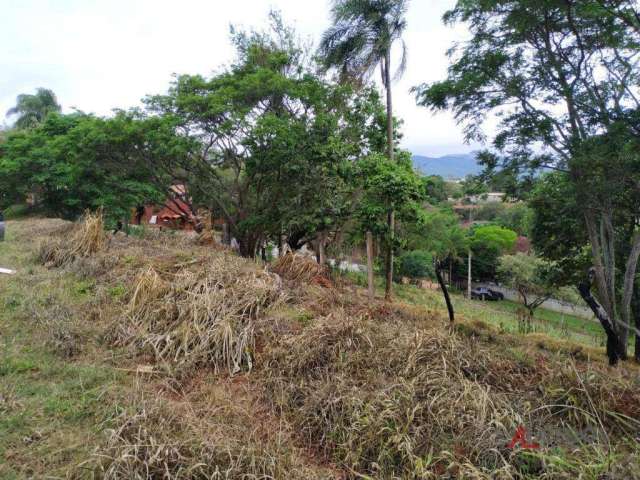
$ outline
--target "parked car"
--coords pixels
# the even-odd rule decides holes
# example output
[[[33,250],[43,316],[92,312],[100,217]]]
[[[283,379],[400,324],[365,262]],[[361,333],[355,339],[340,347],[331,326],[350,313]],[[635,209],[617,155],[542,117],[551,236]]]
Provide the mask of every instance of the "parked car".
[[[4,240],[5,230],[5,224],[3,214],[0,210],[0,241],[2,241]]]
[[[504,300],[504,295],[497,291],[484,287],[479,287],[471,290],[471,299],[483,300],[492,301],[497,301]]]

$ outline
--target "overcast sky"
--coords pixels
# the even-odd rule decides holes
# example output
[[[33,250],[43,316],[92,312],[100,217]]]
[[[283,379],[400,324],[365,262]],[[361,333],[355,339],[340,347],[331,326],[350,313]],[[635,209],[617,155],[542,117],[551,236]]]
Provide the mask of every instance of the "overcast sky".
[[[65,113],[75,108],[106,116],[115,108],[127,108],[138,105],[144,95],[166,92],[173,73],[209,74],[234,58],[229,42],[229,25],[263,27],[270,8],[279,9],[288,23],[292,23],[303,37],[316,41],[329,23],[329,0],[0,0],[0,119],[13,104],[18,93],[32,93],[38,86],[55,90]],[[396,115],[404,119],[404,146],[417,154],[438,155],[467,152],[476,147],[463,144],[461,129],[447,113],[434,115],[422,107],[417,107],[409,89],[415,85],[444,78],[448,64],[445,52],[456,41],[464,39],[465,29],[442,26],[441,15],[454,4],[454,0],[412,0],[408,16],[408,28],[405,38],[409,51],[409,62],[405,77],[394,85]]]

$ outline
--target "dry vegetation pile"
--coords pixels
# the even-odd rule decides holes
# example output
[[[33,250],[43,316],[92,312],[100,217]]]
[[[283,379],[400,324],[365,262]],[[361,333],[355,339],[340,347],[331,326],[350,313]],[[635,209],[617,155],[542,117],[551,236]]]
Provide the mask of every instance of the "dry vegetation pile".
[[[289,252],[275,261],[271,268],[271,270],[285,279],[298,284],[319,284],[325,286],[331,286],[329,271],[327,267],[319,264],[313,259],[306,256],[294,254]]]
[[[39,259],[42,264],[48,267],[60,267],[68,265],[81,258],[87,258],[105,249],[107,244],[107,239],[103,217],[101,212],[94,213],[86,212],[80,221],[73,226],[71,236],[65,235],[41,244],[39,255]],[[67,233],[63,229],[60,233]]]
[[[283,411],[308,446],[318,446],[326,457],[346,467],[352,474],[383,478],[519,478],[529,475],[538,478],[569,478],[577,472],[589,472],[596,477],[608,465],[592,462],[593,451],[604,457],[612,442],[618,446],[624,438],[635,439],[640,432],[638,409],[640,401],[639,381],[623,375],[612,375],[584,366],[577,367],[568,358],[548,358],[539,353],[534,362],[519,361],[501,352],[499,345],[490,345],[446,330],[443,323],[420,322],[410,323],[386,309],[381,317],[365,316],[358,318],[342,313],[323,318],[302,332],[293,332],[280,339],[267,355],[266,382],[267,395],[276,411]],[[525,452],[506,448],[519,425],[523,425],[545,443],[545,450]],[[640,473],[635,447],[625,451],[625,447],[619,451],[622,460],[610,469],[630,468],[611,478],[633,478]],[[560,445],[575,456],[575,466],[547,453]]]
[[[180,267],[176,272],[158,271],[151,267],[139,275],[117,335],[119,343],[137,346],[140,351],[150,351],[157,361],[165,362],[178,371],[186,371],[195,366],[212,366],[217,372],[226,369],[231,375],[244,368],[251,369],[254,346],[255,321],[263,310],[282,299],[279,278],[267,272],[250,267],[246,261],[228,254],[221,253],[206,257],[188,266]]]
[[[369,303],[364,295],[349,288],[320,288],[318,278],[329,278],[328,272],[309,259],[289,254],[275,262],[269,273],[254,263],[208,247],[190,246],[190,255],[184,253],[184,243],[163,239],[120,239],[83,257],[87,249],[70,248],[87,261],[114,256],[114,267],[99,278],[108,285],[123,283],[128,287],[114,315],[111,343],[131,348],[135,356],[150,355],[181,386],[201,370],[219,372],[212,382],[228,382],[228,375],[253,369],[244,379],[263,407],[241,405],[248,393],[240,392],[233,400],[240,405],[221,414],[219,402],[202,388],[200,399],[181,408],[139,402],[120,417],[106,445],[99,450],[99,471],[107,478],[333,478],[336,470],[305,470],[300,451],[314,452],[327,465],[337,465],[343,478],[425,479],[430,478],[510,479],[529,478],[640,478],[640,381],[630,369],[609,370],[601,359],[591,362],[559,352],[546,351],[466,322],[451,330],[441,313],[402,303]],[[542,445],[538,450],[513,449],[506,447],[520,424]],[[201,428],[203,417],[217,422],[214,430]],[[71,242],[86,243],[78,233]],[[264,428],[262,416],[273,418]],[[291,449],[295,443],[305,450]]]

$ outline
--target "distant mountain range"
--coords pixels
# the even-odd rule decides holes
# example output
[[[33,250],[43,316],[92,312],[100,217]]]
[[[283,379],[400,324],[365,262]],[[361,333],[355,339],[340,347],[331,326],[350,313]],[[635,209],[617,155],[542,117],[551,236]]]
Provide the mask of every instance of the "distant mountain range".
[[[439,175],[446,179],[461,179],[468,175],[474,175],[479,174],[482,170],[482,166],[478,165],[476,158],[477,154],[474,152],[466,154],[455,154],[438,157],[430,157],[417,155],[413,155],[413,162],[416,168],[426,175]]]

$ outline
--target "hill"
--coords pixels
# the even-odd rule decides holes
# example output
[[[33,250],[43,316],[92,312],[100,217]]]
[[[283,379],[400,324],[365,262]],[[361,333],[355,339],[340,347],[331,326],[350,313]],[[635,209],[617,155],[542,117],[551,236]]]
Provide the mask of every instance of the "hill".
[[[413,155],[413,161],[416,168],[425,174],[432,175],[438,175],[444,178],[456,179],[463,178],[468,175],[474,175],[480,173],[483,168],[477,163],[476,156],[476,152],[465,154],[454,154],[438,157],[430,157],[418,155]]]
[[[237,256],[203,237],[195,238],[176,232],[144,231],[130,237],[107,235],[96,218],[79,225],[48,219],[12,220],[0,256],[0,265],[16,268],[16,275],[0,277],[0,478],[97,478],[115,480],[131,478],[320,480],[465,478],[470,479],[639,479],[640,383],[637,367],[625,362],[614,370],[607,367],[600,338],[593,347],[542,333],[518,334],[515,317],[506,313],[499,319],[491,307],[456,296],[457,324],[450,326],[439,293],[399,284],[396,301],[370,300],[352,277],[333,277],[312,260],[287,256],[267,266]]]

